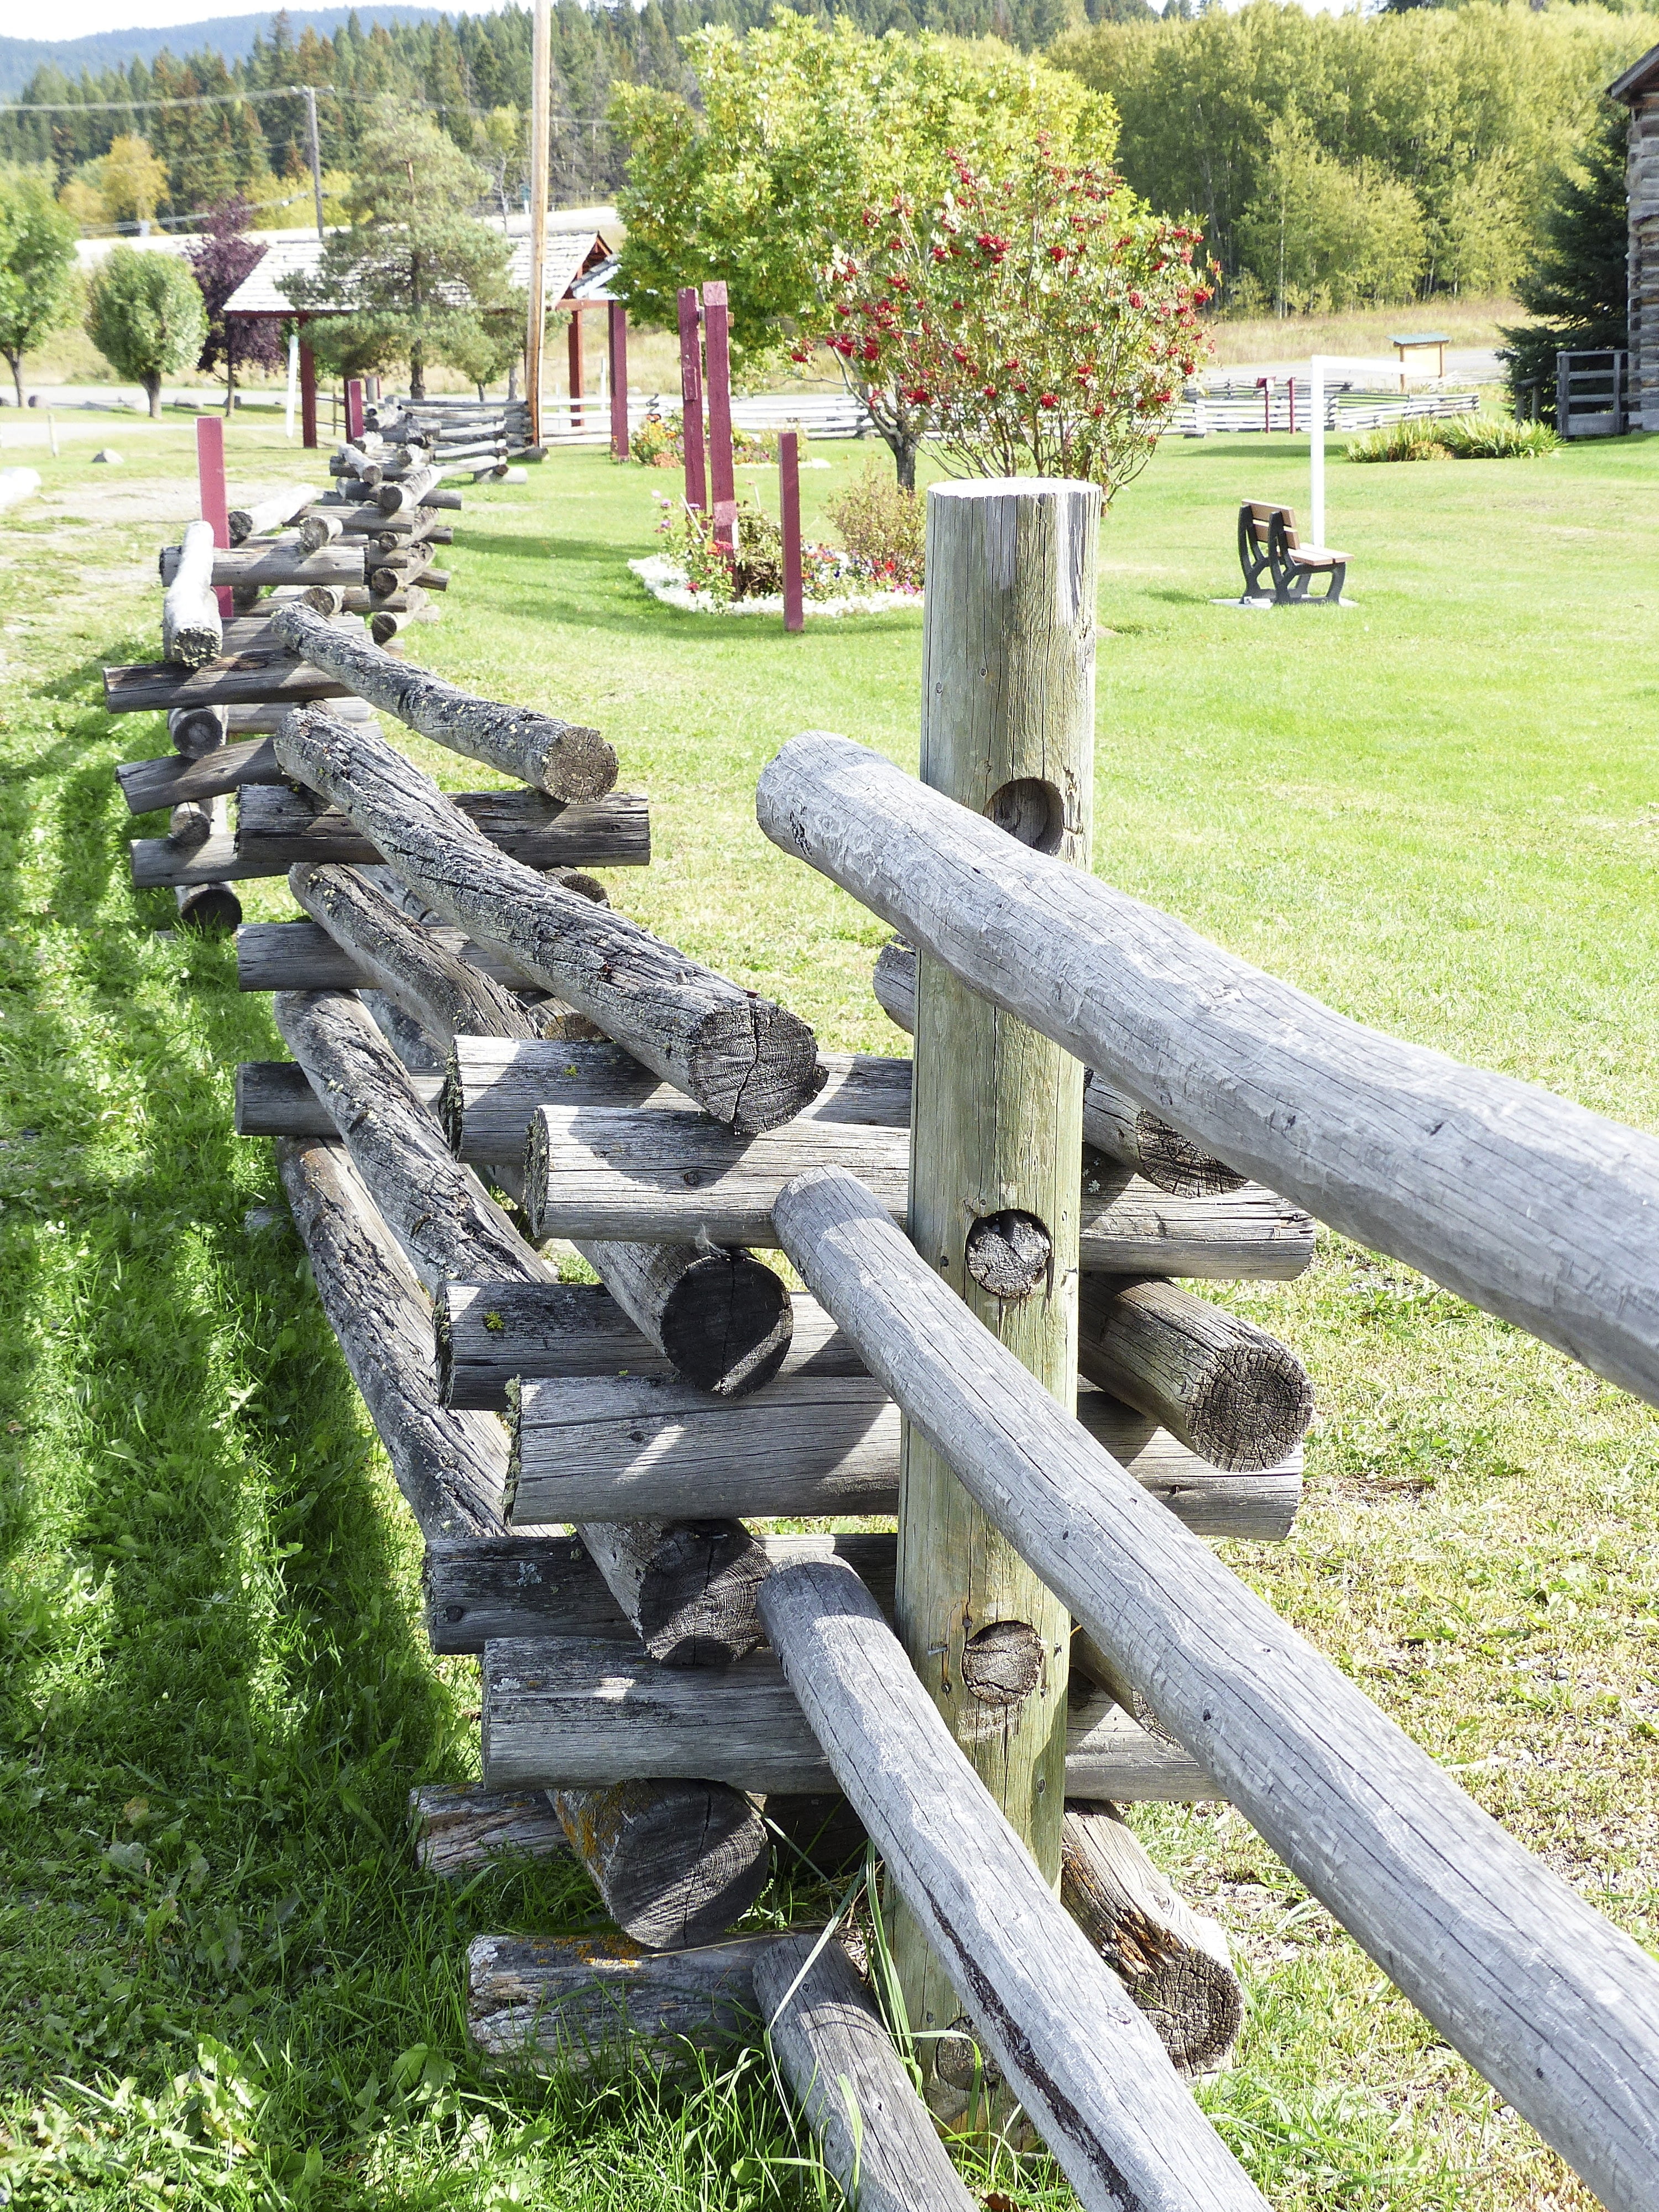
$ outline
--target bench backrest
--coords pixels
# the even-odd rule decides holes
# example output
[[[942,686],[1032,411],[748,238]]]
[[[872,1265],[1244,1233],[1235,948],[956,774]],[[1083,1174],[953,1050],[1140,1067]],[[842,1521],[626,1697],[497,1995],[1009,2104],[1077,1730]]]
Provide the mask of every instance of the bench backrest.
[[[1286,546],[1296,550],[1299,544],[1293,510],[1274,503],[1247,501],[1241,504],[1240,520],[1245,524],[1253,542],[1265,551],[1268,532],[1275,518],[1281,519]]]

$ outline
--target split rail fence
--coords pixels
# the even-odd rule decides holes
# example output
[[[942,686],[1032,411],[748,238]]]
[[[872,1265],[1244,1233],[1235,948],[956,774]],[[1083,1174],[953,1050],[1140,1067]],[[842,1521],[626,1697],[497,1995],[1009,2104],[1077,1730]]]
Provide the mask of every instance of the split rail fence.
[[[1231,2208],[1262,2203],[1183,2081],[1222,2062],[1241,2013],[1224,1937],[1173,1892],[1115,1809],[1141,1798],[1230,1800],[1452,2042],[1618,2212],[1659,2202],[1659,1966],[1492,1823],[1412,1741],[1220,1564],[1206,1537],[1283,1537],[1296,1516],[1310,1389],[1292,1352],[1179,1281],[1293,1276],[1310,1261],[1316,1215],[1659,1400],[1659,1143],[1539,1091],[1361,1029],[1089,874],[1097,494],[1081,484],[937,486],[929,495],[921,782],[841,737],[797,737],[760,779],[760,827],[896,929],[872,981],[915,1058],[822,1053],[806,1024],[641,929],[565,870],[648,860],[648,820],[599,732],[457,692],[292,600],[269,617],[289,710],[269,738],[301,920],[239,932],[241,986],[267,991],[292,1060],[239,1070],[238,1128],[271,1138],[320,1298],[425,1540],[425,1620],[434,1650],[482,1656],[482,1789],[416,1793],[422,1856],[448,1871],[501,1848],[573,1852],[620,1930],[605,1943],[480,1939],[468,1956],[468,2018],[484,2052],[550,2069],[659,2064],[766,2026],[833,2171],[860,2206],[971,2206],[934,2128],[1000,2124],[1017,2101],[1089,2207]],[[849,1955],[826,1933],[732,1934],[767,1884],[775,1841],[823,1864],[848,1833],[879,1850],[918,2091]],[[526,787],[472,799],[445,794],[362,715],[374,707]],[[549,1239],[585,1259],[597,1281],[562,1281]],[[780,1249],[808,1288],[792,1294],[763,1254]],[[897,1512],[897,1535],[832,1526]]]
[[[173,754],[121,765],[117,776],[134,816],[168,810],[167,835],[132,840],[130,860],[136,884],[173,887],[181,925],[194,928],[233,927],[242,920],[236,882],[283,873],[302,848],[322,857],[354,858],[349,823],[318,814],[285,783],[270,738],[294,703],[332,697],[347,716],[365,721],[373,709],[346,679],[297,660],[275,625],[277,615],[295,603],[337,633],[335,651],[349,662],[355,641],[400,657],[408,625],[435,617],[451,579],[438,556],[453,538],[449,515],[463,505],[453,480],[524,479],[514,463],[541,456],[523,446],[523,410],[449,402],[386,406],[383,425],[354,380],[345,397],[353,434],[330,460],[331,485],[299,485],[242,508],[227,503],[222,421],[204,416],[197,424],[202,516],[159,556],[164,592],[160,661],[105,669],[105,704],[110,713],[166,711]],[[238,826],[229,829],[228,797],[238,794]],[[499,813],[501,795],[479,795]]]

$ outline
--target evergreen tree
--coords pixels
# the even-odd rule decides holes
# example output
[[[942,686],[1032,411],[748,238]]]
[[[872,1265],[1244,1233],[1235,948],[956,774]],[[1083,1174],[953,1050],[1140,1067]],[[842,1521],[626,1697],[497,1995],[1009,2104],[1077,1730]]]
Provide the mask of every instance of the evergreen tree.
[[[297,307],[337,308],[349,303],[356,312],[313,322],[311,340],[319,359],[349,374],[408,360],[412,398],[422,398],[428,362],[477,357],[483,318],[507,311],[515,300],[507,276],[509,249],[504,234],[467,212],[488,195],[489,179],[425,113],[388,99],[378,103],[361,148],[348,228],[330,235],[314,274],[290,279],[288,293]]]
[[[1560,351],[1624,349],[1628,343],[1628,223],[1626,170],[1630,116],[1624,105],[1603,101],[1601,113],[1576,167],[1560,172],[1543,213],[1541,242],[1516,289],[1522,305],[1538,321],[1504,330],[1506,381],[1518,410],[1528,386],[1538,384],[1543,419],[1555,421],[1556,354]]]

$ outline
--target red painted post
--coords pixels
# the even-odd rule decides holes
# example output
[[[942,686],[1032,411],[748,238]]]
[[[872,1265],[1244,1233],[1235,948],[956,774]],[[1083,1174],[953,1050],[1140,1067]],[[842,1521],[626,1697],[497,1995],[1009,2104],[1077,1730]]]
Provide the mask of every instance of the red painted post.
[[[614,459],[626,461],[629,455],[628,401],[627,313],[622,301],[611,301],[608,312],[609,370],[610,374],[611,448]]]
[[[225,479],[222,418],[217,416],[200,416],[196,423],[200,514],[212,527],[214,545],[228,548],[228,501]],[[222,617],[233,613],[233,597],[228,587],[219,586],[216,593]]]
[[[364,386],[362,379],[348,379],[345,390],[346,438],[355,441],[362,436],[364,425]]]
[[[708,493],[703,427],[703,400],[698,294],[695,287],[679,289],[678,296],[681,365],[685,487],[684,495],[687,507],[702,511],[708,507]]]
[[[784,622],[787,632],[800,632],[804,627],[804,604],[799,494],[799,445],[797,433],[787,430],[780,437],[780,485],[783,562]]]
[[[731,413],[729,349],[729,318],[726,287],[724,283],[706,283],[702,287],[708,380],[709,488],[716,543],[732,549],[736,541],[735,515],[736,508]]]
[[[312,451],[318,447],[317,394],[315,359],[311,349],[302,339],[299,349],[302,438],[302,447]]]

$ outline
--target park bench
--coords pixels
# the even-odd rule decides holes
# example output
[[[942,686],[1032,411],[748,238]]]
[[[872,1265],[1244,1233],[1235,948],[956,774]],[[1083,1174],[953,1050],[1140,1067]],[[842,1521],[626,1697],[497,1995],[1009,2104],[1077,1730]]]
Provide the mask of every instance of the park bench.
[[[1273,604],[1340,605],[1348,556],[1331,549],[1299,545],[1293,510],[1270,503],[1248,501],[1241,504],[1238,520],[1238,548],[1246,599],[1261,598],[1262,577],[1270,575]],[[1314,575],[1326,574],[1331,580],[1324,593],[1310,596],[1309,586]]]

